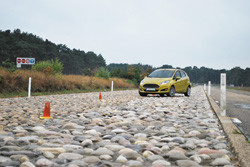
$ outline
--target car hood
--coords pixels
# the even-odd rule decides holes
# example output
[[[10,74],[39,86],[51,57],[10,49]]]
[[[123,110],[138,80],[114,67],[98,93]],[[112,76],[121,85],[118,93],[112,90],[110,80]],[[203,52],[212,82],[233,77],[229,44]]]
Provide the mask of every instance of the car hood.
[[[143,79],[144,84],[158,84],[164,81],[169,81],[172,79],[170,78],[151,78],[147,77]]]

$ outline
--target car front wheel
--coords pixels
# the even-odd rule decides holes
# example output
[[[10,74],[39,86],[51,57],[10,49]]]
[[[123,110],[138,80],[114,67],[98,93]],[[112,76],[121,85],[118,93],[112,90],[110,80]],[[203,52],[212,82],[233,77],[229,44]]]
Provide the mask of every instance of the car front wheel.
[[[168,92],[168,96],[173,97],[175,96],[175,89],[173,85],[170,89],[169,94]]]
[[[139,95],[142,96],[148,96],[146,95],[148,94],[144,93],[139,92]]]
[[[191,93],[191,87],[189,85],[185,94],[185,96],[188,96],[189,97]]]

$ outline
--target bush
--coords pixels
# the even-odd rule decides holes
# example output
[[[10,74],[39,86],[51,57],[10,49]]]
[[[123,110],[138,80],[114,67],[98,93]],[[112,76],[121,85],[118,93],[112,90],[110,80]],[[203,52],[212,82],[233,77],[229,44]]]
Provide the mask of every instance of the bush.
[[[16,68],[14,61],[13,63],[8,57],[6,60],[2,62],[2,66],[6,68],[7,69],[9,70],[7,71],[13,72],[17,69]]]
[[[102,67],[101,68],[100,67],[96,73],[96,77],[107,79],[111,78],[110,77],[110,73],[106,68]]]
[[[92,76],[93,75],[93,71],[89,68],[86,68],[82,69],[82,71],[83,75],[88,76]]]
[[[42,72],[46,74],[53,75],[57,74],[61,74],[63,70],[63,65],[57,58],[54,62],[53,58],[50,62],[50,60],[44,61],[40,61],[34,65],[32,69],[35,71]]]

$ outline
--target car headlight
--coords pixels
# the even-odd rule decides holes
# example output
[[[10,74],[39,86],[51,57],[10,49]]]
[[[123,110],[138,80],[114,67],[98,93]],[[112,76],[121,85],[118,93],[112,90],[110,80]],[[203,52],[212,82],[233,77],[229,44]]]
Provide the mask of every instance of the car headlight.
[[[167,84],[171,81],[164,81],[160,83],[160,85]]]
[[[144,84],[143,79],[140,83],[140,85],[143,85]]]

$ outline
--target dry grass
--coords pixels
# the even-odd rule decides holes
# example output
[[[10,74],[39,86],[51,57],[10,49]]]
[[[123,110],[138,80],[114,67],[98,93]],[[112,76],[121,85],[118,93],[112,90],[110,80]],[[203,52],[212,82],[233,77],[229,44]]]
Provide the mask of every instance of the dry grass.
[[[7,93],[27,91],[28,87],[28,78],[32,76],[32,92],[52,92],[77,89],[82,90],[106,89],[111,87],[111,81],[114,81],[114,88],[136,88],[132,83],[128,83],[126,79],[116,78],[111,78],[108,80],[101,78],[85,76],[77,75],[47,75],[41,72],[37,72],[26,70],[18,70],[14,72],[10,72],[4,69],[0,69],[0,93]]]
[[[114,78],[110,79],[111,80],[109,85],[111,85],[111,81],[113,80],[114,82],[114,88],[130,88],[131,87],[131,83],[126,82],[126,80],[125,79],[117,78]]]
[[[250,92],[250,87],[226,87],[229,89],[237,90],[246,91]]]

